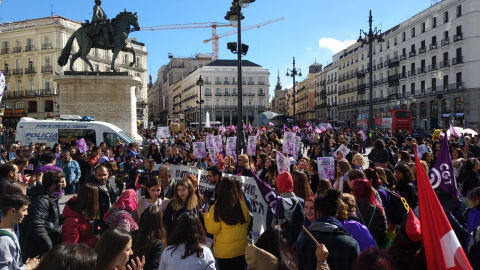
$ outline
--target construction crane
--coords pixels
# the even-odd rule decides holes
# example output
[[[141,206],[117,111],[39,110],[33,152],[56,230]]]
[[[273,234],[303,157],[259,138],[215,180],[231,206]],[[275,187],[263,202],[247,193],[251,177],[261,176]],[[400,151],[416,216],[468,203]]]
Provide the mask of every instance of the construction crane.
[[[214,59],[215,61],[218,57],[219,53],[218,39],[223,37],[238,33],[238,29],[237,29],[223,33],[219,35],[212,35],[212,38],[202,41],[205,43],[209,43],[207,42],[212,41],[212,48]],[[242,27],[241,30],[242,32],[256,28],[279,21],[284,20],[284,16],[278,18],[263,22],[258,24]]]
[[[197,23],[177,24],[173,24],[156,26],[148,27],[143,27],[139,30],[142,31],[149,31],[164,30],[179,29],[200,28],[206,28],[211,27],[212,29],[212,38],[217,37],[216,30],[217,27],[228,27],[232,26],[231,24],[214,22],[206,22],[204,23]],[[217,48],[213,50],[213,57],[215,61],[218,57],[218,43],[215,43],[213,46]],[[217,54],[214,53],[217,52]],[[218,38],[217,41],[218,42]]]
[[[139,31],[148,31],[165,30],[178,29],[201,28],[205,28],[212,27],[212,38],[204,41],[206,43],[212,40],[212,50],[213,60],[218,60],[219,50],[218,39],[222,37],[237,33],[237,30],[230,31],[219,35],[216,34],[216,27],[231,27],[231,24],[214,22],[206,22],[204,23],[198,23],[176,24],[172,24],[156,26],[148,27],[142,27]],[[242,30],[243,31],[249,30],[254,28],[258,28],[266,24],[267,24],[282,20],[285,18],[281,17],[276,19],[250,26],[243,27]],[[136,30],[131,29],[132,32]]]

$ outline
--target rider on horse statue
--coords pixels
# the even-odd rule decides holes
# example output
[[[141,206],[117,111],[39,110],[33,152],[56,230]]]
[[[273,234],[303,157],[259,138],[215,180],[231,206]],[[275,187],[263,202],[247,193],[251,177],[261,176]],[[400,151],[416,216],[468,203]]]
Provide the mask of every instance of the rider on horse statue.
[[[112,46],[114,42],[113,33],[113,28],[105,13],[101,7],[102,0],[95,0],[95,4],[96,4],[93,9],[92,23],[91,24],[93,28],[93,31],[92,36],[95,35],[99,35],[97,34],[103,33],[105,39],[106,41],[107,39]]]

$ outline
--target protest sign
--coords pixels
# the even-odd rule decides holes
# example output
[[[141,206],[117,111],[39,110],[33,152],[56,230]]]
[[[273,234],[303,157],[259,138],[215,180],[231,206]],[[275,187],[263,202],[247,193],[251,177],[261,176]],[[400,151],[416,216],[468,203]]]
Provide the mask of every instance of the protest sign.
[[[429,151],[428,150],[428,149],[426,145],[424,144],[417,146],[417,154],[420,159],[422,158],[423,154],[424,154]]]
[[[208,149],[213,148],[213,139],[214,135],[212,134],[208,134],[206,138],[206,146]]]
[[[205,142],[193,142],[193,148],[194,158],[198,159],[202,158],[206,158]]]
[[[282,154],[281,153],[277,153],[276,157],[277,165],[277,169],[279,174],[283,172],[289,172],[289,161],[288,157],[286,157]]]
[[[169,127],[158,127],[157,129],[157,133],[156,137],[159,138],[169,138],[170,136],[169,131]]]
[[[213,164],[218,164],[218,162],[217,153],[213,151],[210,151],[214,149],[209,149],[209,156],[210,160],[212,163]]]
[[[214,136],[214,147],[216,148],[216,152],[219,153],[223,153],[223,145],[222,136],[220,135],[216,136]]]
[[[242,189],[245,193],[246,197],[250,200],[252,206],[253,222],[252,233],[250,237],[254,243],[266,229],[266,217],[268,208],[259,190],[255,180],[252,177],[236,176],[224,174],[224,176],[232,176],[237,178],[242,185]],[[177,181],[184,178],[189,174],[193,174],[198,180],[200,194],[204,195],[204,192],[207,190],[213,193],[215,189],[215,185],[211,184],[207,177],[207,171],[203,171],[195,168],[191,168],[187,166],[183,166],[169,165],[172,172],[172,178]]]
[[[238,137],[229,137],[227,138],[226,149],[226,155],[235,155],[236,149],[236,138]]]
[[[88,146],[87,146],[85,141],[84,138],[80,138],[82,139],[77,140],[77,145],[80,152],[81,153],[88,151]]]
[[[297,160],[301,145],[301,137],[299,136],[295,136],[294,139],[293,148],[293,152],[292,154],[294,159]]]
[[[294,139],[296,135],[295,133],[289,132],[285,132],[284,135],[283,141],[282,152],[285,153],[292,155],[294,155]]]
[[[317,157],[318,173],[319,179],[323,179],[325,178],[331,181],[335,181],[335,170],[334,157]]]
[[[249,136],[248,139],[247,155],[251,156],[255,156],[256,154],[256,140],[257,136]]]
[[[349,153],[352,151],[346,147],[342,144],[334,153],[333,156],[336,157],[337,157],[338,152],[342,152],[343,154],[343,158],[345,158],[348,154]]]

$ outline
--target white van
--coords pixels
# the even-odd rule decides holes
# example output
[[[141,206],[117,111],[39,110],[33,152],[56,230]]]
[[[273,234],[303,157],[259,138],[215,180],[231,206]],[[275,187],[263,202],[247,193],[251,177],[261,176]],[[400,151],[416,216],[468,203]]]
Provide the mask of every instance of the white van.
[[[113,124],[97,121],[91,119],[85,120],[85,117],[78,120],[38,120],[28,117],[22,117],[17,125],[15,140],[20,141],[23,145],[27,145],[31,142],[40,143],[44,143],[51,147],[56,143],[68,144],[72,141],[83,138],[87,141],[90,141],[97,145],[104,141],[110,146],[114,146],[118,139],[125,145],[135,142],[119,128]]]

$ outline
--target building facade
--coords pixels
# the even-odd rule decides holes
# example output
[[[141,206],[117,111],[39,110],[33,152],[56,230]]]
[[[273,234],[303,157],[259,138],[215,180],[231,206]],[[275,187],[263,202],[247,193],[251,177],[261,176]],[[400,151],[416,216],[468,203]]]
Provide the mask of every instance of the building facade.
[[[2,122],[4,126],[15,127],[21,117],[27,116],[39,119],[58,117],[60,104],[57,103],[58,91],[57,86],[53,79],[53,74],[61,74],[69,68],[69,63],[64,67],[60,67],[56,62],[70,35],[80,27],[80,23],[60,16],[50,17],[0,24],[0,67],[5,76],[8,87],[4,95],[1,106],[4,110]],[[132,76],[141,77],[142,83],[136,90],[137,104],[137,120],[143,123],[147,118],[147,74],[146,70],[148,54],[146,50],[145,45],[133,39],[131,43],[136,53],[136,63],[133,67],[129,66],[133,55],[121,52],[118,56],[120,60],[119,71],[127,71]],[[110,64],[112,55],[111,51],[96,49],[92,49],[87,58],[93,65],[96,71],[110,71]],[[74,63],[74,71],[89,71],[88,66],[80,59]],[[76,53],[78,46],[75,41],[71,54]]]
[[[412,127],[426,130],[448,127],[450,123],[457,126],[478,127],[480,123],[480,112],[478,108],[478,91],[480,87],[480,79],[478,72],[480,65],[480,56],[477,48],[480,43],[480,30],[478,26],[480,19],[480,2],[472,0],[444,0],[386,31],[383,35],[384,42],[376,42],[373,46],[373,61],[372,70],[368,70],[368,46],[360,46],[356,53],[359,57],[358,65],[355,69],[356,85],[353,92],[359,97],[350,104],[346,93],[339,91],[340,120],[346,121],[350,126],[356,125],[355,116],[368,114],[369,83],[373,84],[373,97],[374,111],[387,111],[391,109],[406,109],[412,112]],[[369,72],[373,72],[373,81],[368,82]]]

